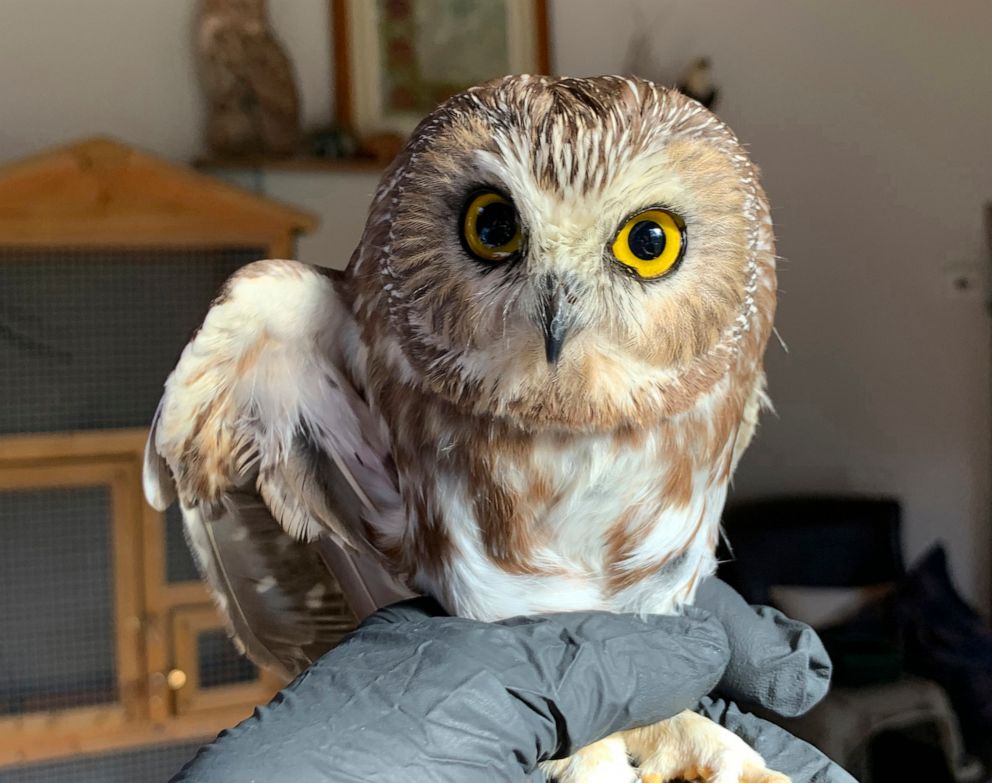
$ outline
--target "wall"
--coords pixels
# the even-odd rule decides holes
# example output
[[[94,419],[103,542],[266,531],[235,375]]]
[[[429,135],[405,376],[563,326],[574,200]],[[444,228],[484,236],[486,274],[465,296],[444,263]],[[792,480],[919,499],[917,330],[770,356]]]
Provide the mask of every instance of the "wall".
[[[0,161],[82,136],[106,132],[171,158],[187,160],[201,153],[201,101],[196,85],[191,43],[196,0],[0,0],[0,71],[4,74],[0,92]],[[330,112],[330,51],[328,45],[327,0],[270,0],[271,13],[278,19],[280,36],[307,56],[294,58],[308,123],[324,119]]]
[[[553,40],[558,71],[578,75],[623,70],[636,31],[655,53],[651,76],[668,79],[694,54],[711,54],[723,93],[720,114],[734,127],[764,171],[780,242],[782,291],[778,325],[790,353],[773,344],[767,361],[778,417],[768,417],[737,478],[737,495],[808,490],[886,492],[904,498],[908,555],[913,558],[937,537],[948,541],[956,575],[967,594],[987,605],[990,576],[990,326],[980,301],[946,296],[947,265],[988,265],[981,229],[981,203],[992,196],[992,59],[987,42],[992,6],[983,0],[886,0],[780,1],[664,3],[645,0],[552,0]],[[104,131],[181,161],[199,155],[201,115],[188,44],[193,0],[1,0],[0,16],[0,160],[86,134]],[[266,183],[271,192],[320,209],[326,221],[323,233],[304,248],[308,259],[339,265],[347,257],[375,179],[358,176],[325,187],[319,179],[281,175]],[[311,123],[326,117],[330,107],[325,0],[272,0],[272,14],[295,55]]]

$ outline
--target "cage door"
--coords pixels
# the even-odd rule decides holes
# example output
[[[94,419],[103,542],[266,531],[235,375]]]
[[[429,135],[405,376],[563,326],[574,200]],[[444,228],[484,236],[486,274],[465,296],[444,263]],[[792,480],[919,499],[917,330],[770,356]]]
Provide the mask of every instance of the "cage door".
[[[61,460],[0,463],[0,629],[0,757],[27,746],[36,755],[44,744],[71,744],[93,733],[111,732],[143,716],[145,709],[140,564],[140,476],[132,460]]]
[[[239,652],[225,630],[217,611],[212,605],[175,608],[172,615],[173,668],[169,673],[169,686],[175,693],[175,712],[180,715],[241,705],[253,705],[268,702],[283,683],[274,675],[258,668]]]

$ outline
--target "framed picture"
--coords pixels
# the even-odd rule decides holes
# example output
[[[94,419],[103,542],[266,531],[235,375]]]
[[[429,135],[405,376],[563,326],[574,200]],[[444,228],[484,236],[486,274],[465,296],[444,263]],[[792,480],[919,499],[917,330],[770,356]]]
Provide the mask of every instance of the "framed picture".
[[[494,77],[514,73],[549,73],[548,26],[546,0],[331,0],[335,61],[336,110],[339,123],[360,136],[386,132],[409,135],[419,120],[449,96]]]

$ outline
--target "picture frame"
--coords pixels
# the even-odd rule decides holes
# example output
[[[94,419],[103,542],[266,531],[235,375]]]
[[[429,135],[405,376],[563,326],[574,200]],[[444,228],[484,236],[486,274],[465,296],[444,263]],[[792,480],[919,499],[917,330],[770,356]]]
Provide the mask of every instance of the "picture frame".
[[[335,106],[338,125],[360,138],[385,133],[408,136],[422,117],[449,96],[488,79],[511,73],[549,73],[550,66],[547,0],[330,0],[334,63]]]

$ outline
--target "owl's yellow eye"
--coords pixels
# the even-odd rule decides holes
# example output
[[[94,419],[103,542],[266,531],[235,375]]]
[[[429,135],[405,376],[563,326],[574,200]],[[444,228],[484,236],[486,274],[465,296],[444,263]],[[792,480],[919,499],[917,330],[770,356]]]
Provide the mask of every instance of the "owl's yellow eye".
[[[683,256],[686,248],[686,234],[685,223],[679,216],[664,210],[655,208],[644,211],[630,218],[621,229],[613,242],[612,251],[615,259],[643,279],[651,279],[663,276],[677,265]]]
[[[475,256],[484,261],[494,263],[506,260],[518,252],[522,245],[522,234],[519,217],[513,204],[501,194],[491,191],[482,191],[471,196],[462,217],[462,238],[467,249]]]

